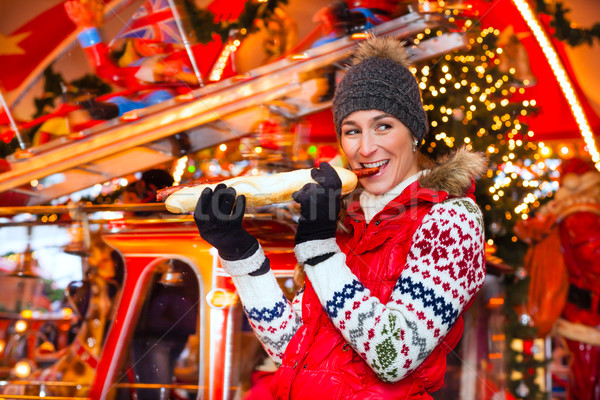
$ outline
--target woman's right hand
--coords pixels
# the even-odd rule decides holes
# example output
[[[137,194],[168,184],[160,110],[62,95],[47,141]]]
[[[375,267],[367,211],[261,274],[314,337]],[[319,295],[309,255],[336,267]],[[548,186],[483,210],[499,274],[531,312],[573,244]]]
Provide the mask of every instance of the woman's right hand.
[[[201,237],[217,249],[221,258],[230,261],[237,261],[251,256],[259,247],[257,239],[242,227],[242,222],[245,210],[246,199],[244,195],[236,196],[235,188],[229,188],[222,184],[218,184],[214,191],[209,188],[204,189],[197,203],[194,213],[194,219]]]

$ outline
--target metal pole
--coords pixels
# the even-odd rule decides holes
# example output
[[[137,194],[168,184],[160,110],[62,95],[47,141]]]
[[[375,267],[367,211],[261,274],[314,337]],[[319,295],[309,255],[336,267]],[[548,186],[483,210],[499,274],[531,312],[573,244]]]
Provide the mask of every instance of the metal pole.
[[[188,40],[183,27],[179,13],[173,0],[168,0],[169,5],[172,11],[176,24],[178,28],[183,41],[183,43],[191,63],[195,74],[198,80],[200,87],[204,87],[204,84],[201,73],[198,67],[196,62],[195,57],[192,51],[190,42]]]
[[[119,204],[78,205],[46,206],[10,206],[0,207],[0,215],[14,215],[27,213],[36,215],[56,213],[57,214],[72,213],[77,209],[83,212],[124,211],[134,211],[155,212],[166,211],[164,203],[121,203]]]
[[[18,128],[14,120],[6,102],[3,95],[1,89],[0,92],[0,100],[1,104],[7,115],[12,129],[14,131],[18,141],[21,149],[24,150],[26,149],[26,145],[21,136]]]

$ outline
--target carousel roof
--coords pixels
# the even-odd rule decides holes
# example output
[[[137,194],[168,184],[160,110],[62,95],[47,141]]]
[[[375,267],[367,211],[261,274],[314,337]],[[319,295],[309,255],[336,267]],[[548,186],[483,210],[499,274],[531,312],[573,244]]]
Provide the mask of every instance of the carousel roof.
[[[515,0],[503,2],[501,6],[479,0],[473,2],[479,10],[481,23],[485,27],[493,27],[501,31],[500,40],[511,35],[515,36],[520,42],[511,49],[514,53],[514,68],[530,71],[520,73],[529,75],[530,85],[525,87],[524,93],[516,93],[512,100],[536,99],[539,114],[527,120],[535,134],[533,140],[550,141],[581,140],[584,133],[581,118],[585,119],[593,136],[600,136],[600,119],[597,113],[600,108],[600,104],[594,104],[594,99],[590,100],[589,95],[596,96],[598,92],[586,86],[586,75],[580,80],[575,73],[572,61],[569,57],[567,46],[547,33],[552,30],[547,16],[533,15],[533,10],[525,0]],[[579,116],[576,110],[578,106],[581,111]],[[569,90],[574,91],[571,99]],[[574,110],[574,103],[578,103]]]
[[[346,37],[254,69],[246,73],[217,82],[153,106],[131,112],[93,127],[14,154],[8,157],[11,169],[0,175],[0,205],[37,205],[108,180],[148,169],[181,156],[181,148],[175,134],[186,135],[186,152],[192,152],[243,136],[262,118],[261,106],[267,105],[277,112],[291,115],[295,118],[329,108],[331,102],[315,103],[310,98],[317,90],[315,76],[306,73],[339,62],[349,56],[357,38]],[[444,21],[441,16],[411,13],[373,28],[375,35],[404,37],[438,25]],[[421,43],[415,51],[415,61],[428,59],[465,45],[460,33],[450,33]],[[35,179],[42,185],[34,187],[29,183]]]

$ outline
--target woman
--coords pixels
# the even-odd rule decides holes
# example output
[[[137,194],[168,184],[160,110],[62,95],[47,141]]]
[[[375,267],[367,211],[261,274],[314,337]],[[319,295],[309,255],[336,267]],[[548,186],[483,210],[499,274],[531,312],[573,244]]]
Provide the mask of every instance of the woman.
[[[429,128],[416,81],[410,72],[402,45],[393,39],[377,38],[365,41],[355,55],[355,63],[347,72],[336,91],[333,106],[335,124],[341,146],[353,169],[380,166],[377,175],[359,180],[364,190],[357,201],[348,205],[344,222],[347,233],[336,231],[336,219],[340,211],[340,178],[326,162],[311,171],[316,183],[308,184],[293,197],[301,206],[301,215],[295,240],[295,254],[306,275],[305,288],[291,304],[285,300],[259,244],[241,225],[245,203],[243,195],[235,199],[235,190],[222,185],[203,191],[194,214],[201,236],[218,249],[222,265],[232,276],[253,329],[269,354],[280,366],[273,380],[273,393],[277,399],[380,399],[431,399],[428,393],[439,389],[443,379],[446,355],[457,344],[463,329],[461,316],[485,280],[484,231],[481,213],[472,197],[473,179],[485,169],[484,157],[463,150],[427,169],[420,168],[418,147]]]

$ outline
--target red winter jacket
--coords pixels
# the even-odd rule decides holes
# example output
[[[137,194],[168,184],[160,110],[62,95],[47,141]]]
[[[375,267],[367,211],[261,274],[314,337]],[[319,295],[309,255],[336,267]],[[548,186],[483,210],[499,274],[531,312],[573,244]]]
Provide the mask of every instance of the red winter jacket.
[[[303,323],[287,346],[283,361],[273,380],[273,392],[276,399],[431,399],[427,393],[441,388],[446,367],[446,356],[456,345],[462,334],[463,322],[461,316],[444,340],[412,374],[397,383],[386,383],[379,379],[373,371],[350,346],[329,319],[307,278],[303,299],[302,310]],[[358,202],[350,205],[345,225],[351,228],[351,234],[338,236],[338,244],[347,257],[346,264],[362,283],[383,303],[387,302],[398,279],[404,268],[414,232],[433,205],[449,198],[446,192],[423,188],[416,182],[407,188],[367,225]]]

